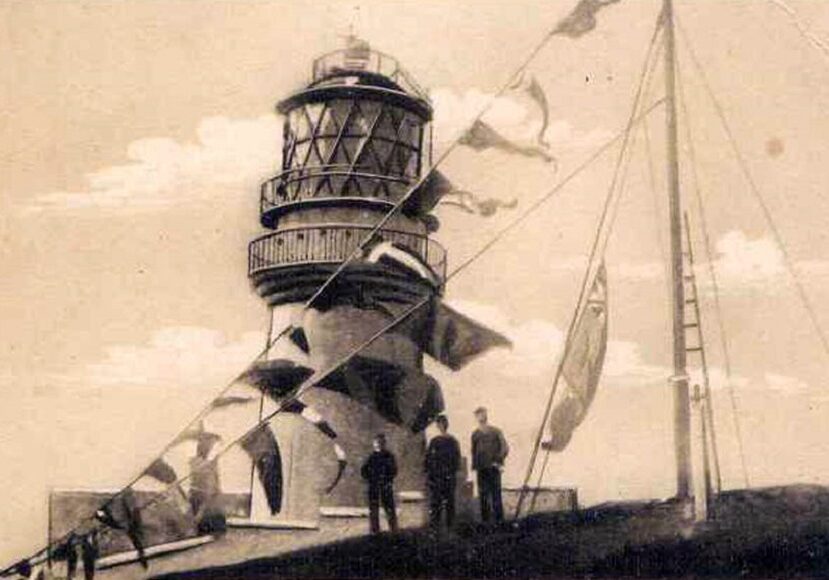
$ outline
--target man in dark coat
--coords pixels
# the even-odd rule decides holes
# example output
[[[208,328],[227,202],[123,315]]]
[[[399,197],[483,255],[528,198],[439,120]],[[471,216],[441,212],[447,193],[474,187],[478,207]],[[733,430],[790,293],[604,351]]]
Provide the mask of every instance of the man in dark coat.
[[[501,493],[501,473],[509,448],[501,430],[488,424],[487,410],[481,406],[474,412],[479,426],[473,433],[471,439],[472,467],[477,473],[478,492],[480,501],[482,521],[489,522],[494,511],[496,524],[503,522],[503,509]]]
[[[397,531],[398,527],[394,495],[393,482],[397,474],[396,460],[393,454],[386,449],[386,440],[384,434],[378,434],[373,441],[374,450],[366,460],[361,469],[361,475],[368,484],[368,499],[370,514],[370,527],[371,533],[380,533],[379,509],[381,505],[385,511],[391,531]]]
[[[433,530],[440,529],[441,512],[445,512],[447,527],[451,529],[454,523],[455,511],[455,492],[457,475],[460,465],[461,456],[458,442],[452,435],[448,434],[448,418],[444,415],[439,415],[435,421],[440,433],[431,440],[426,453],[425,466],[430,503],[430,523]]]

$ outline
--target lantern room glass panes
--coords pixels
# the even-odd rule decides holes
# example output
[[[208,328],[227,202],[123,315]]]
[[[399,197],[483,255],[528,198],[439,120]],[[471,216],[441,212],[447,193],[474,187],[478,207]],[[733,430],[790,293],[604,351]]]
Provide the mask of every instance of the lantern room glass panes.
[[[283,202],[317,196],[345,196],[376,197],[393,201],[399,199],[418,178],[421,166],[420,159],[425,124],[420,117],[400,107],[378,101],[351,99],[334,99],[326,102],[304,104],[290,111],[286,116],[283,147],[283,171],[276,189]]]

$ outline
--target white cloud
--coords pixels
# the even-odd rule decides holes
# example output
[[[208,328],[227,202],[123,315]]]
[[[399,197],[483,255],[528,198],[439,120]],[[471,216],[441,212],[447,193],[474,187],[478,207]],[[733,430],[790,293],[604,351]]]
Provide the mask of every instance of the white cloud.
[[[720,237],[716,243],[717,258],[716,263],[716,272],[726,286],[764,284],[783,277],[785,273],[783,254],[769,237],[752,239],[740,230],[733,230]]]
[[[435,88],[429,93],[435,110],[434,121],[437,144],[444,144],[453,141],[470,125],[472,121],[492,100],[493,95],[476,88],[471,88],[461,92],[448,88]],[[538,106],[521,91],[507,93],[494,101],[483,119],[505,137],[520,142],[529,141],[535,137],[542,125],[542,118]],[[549,142],[554,155],[570,150],[595,148],[603,144],[614,136],[611,131],[601,128],[594,128],[587,131],[580,131],[565,119],[551,119],[545,133],[545,139]]]
[[[199,123],[194,142],[184,142],[166,137],[142,138],[129,144],[126,153],[129,163],[102,168],[86,175],[86,187],[76,191],[57,191],[35,196],[25,209],[36,212],[92,209],[125,212],[155,211],[229,194],[250,195],[250,189],[277,171],[280,162],[281,120],[273,114],[255,118],[207,117]],[[473,87],[461,93],[448,89],[436,89],[431,94],[435,108],[435,136],[440,144],[454,140],[489,100],[491,96]],[[535,105],[526,98],[512,96],[499,98],[485,118],[507,138],[523,141],[532,139],[540,127],[541,118]],[[611,133],[600,129],[580,133],[565,120],[553,120],[546,133],[554,155],[566,150],[592,147],[607,139]]]
[[[662,278],[666,275],[665,265],[658,262],[617,262],[610,260],[605,263],[610,278],[616,279],[640,281],[649,281]],[[587,267],[587,256],[572,256],[553,260],[548,266],[549,270],[567,274],[578,273],[583,275]]]
[[[808,393],[814,391],[813,387],[807,382],[799,378],[770,372],[765,372],[763,383],[765,387],[772,391],[787,395]]]
[[[726,292],[734,292],[752,290],[773,293],[789,287],[792,282],[791,276],[786,266],[784,255],[771,236],[751,238],[741,230],[732,230],[719,238],[715,245],[716,256],[714,267],[719,286]],[[829,276],[829,261],[821,260],[798,260],[792,265],[798,276],[809,279]],[[711,287],[707,265],[701,262],[697,270],[701,275],[701,286],[708,291]]]
[[[733,230],[721,236],[715,243],[714,269],[720,290],[731,293],[748,290],[759,290],[774,292],[787,287],[791,281],[782,252],[770,236],[751,238],[742,230]],[[623,280],[648,282],[668,276],[667,265],[659,262],[618,262],[608,261],[607,266],[609,277]],[[801,260],[794,263],[798,275],[808,278],[829,277],[829,260]],[[586,258],[578,256],[556,260],[550,267],[561,272],[583,272],[586,267]],[[710,291],[712,287],[707,260],[703,260],[698,248],[695,269],[698,277],[697,282],[701,290]]]
[[[509,320],[497,307],[466,301],[454,301],[452,307],[509,337],[513,344],[512,349],[494,349],[473,363],[474,369],[488,376],[508,376],[512,378],[539,378],[543,381],[550,382],[564,344],[565,332],[553,323],[540,319],[532,319],[519,323]],[[640,346],[635,342],[609,339],[603,375],[607,382],[621,386],[642,386],[665,381],[670,374],[669,368],[645,360]]]
[[[485,107],[490,107],[484,118],[488,122],[513,138],[526,138],[531,136],[533,128],[531,115],[527,106],[515,99],[501,96],[490,105],[493,95],[472,87],[461,93],[449,88],[435,88],[430,91],[430,96],[434,109],[434,130],[437,141],[441,143],[455,141]]]
[[[248,364],[263,347],[263,335],[258,332],[248,332],[236,338],[230,338],[220,331],[198,327],[168,327],[156,331],[145,345],[114,345],[107,347],[102,360],[50,377],[57,383],[77,387],[95,389],[121,387],[150,387],[176,389],[203,386],[216,387],[217,382],[229,381]]]
[[[558,151],[572,149],[580,150],[597,148],[603,145],[609,141],[614,137],[614,133],[608,129],[600,128],[595,128],[585,131],[580,131],[568,121],[563,119],[559,119],[551,122],[544,136],[550,144],[553,151]]]
[[[471,381],[482,389],[489,383],[498,387],[506,382],[521,380],[525,387],[545,389],[549,386],[564,343],[564,331],[556,325],[543,319],[532,319],[518,323],[509,319],[496,307],[468,301],[453,301],[452,307],[509,337],[514,346],[510,349],[494,349],[473,362],[461,373],[456,374],[435,369],[448,382],[469,380],[463,374],[468,373],[476,377]],[[602,383],[606,388],[665,386],[674,372],[670,364],[646,359],[641,344],[625,340],[615,340],[610,338],[602,374]],[[785,394],[795,394],[815,391],[814,387],[802,379],[778,373],[768,372],[754,379],[736,373],[728,377],[721,367],[710,367],[709,372],[710,387],[719,390],[731,386],[736,388],[764,389]],[[689,363],[691,383],[702,384],[701,370]]]
[[[266,177],[279,162],[281,134],[280,122],[275,115],[269,115],[251,119],[233,119],[225,117],[208,117],[199,123],[196,142],[183,143],[169,138],[145,138],[132,142],[127,149],[128,164],[107,167],[88,174],[86,188],[81,191],[60,191],[36,196],[27,208],[33,211],[98,209],[126,211],[155,210],[226,194],[251,195],[247,189]]]

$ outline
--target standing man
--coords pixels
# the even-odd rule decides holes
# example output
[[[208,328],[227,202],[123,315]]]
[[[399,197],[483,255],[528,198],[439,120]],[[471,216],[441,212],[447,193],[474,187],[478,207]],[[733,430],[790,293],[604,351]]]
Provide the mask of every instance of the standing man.
[[[368,484],[368,498],[370,514],[370,529],[373,534],[379,533],[380,529],[379,514],[379,507],[382,506],[386,514],[391,531],[397,531],[398,527],[394,495],[393,482],[397,474],[396,460],[393,454],[386,449],[386,437],[382,433],[375,436],[373,443],[374,450],[366,460],[361,469],[361,475]]]
[[[489,522],[493,511],[496,523],[503,523],[503,509],[501,493],[501,473],[504,463],[509,451],[509,447],[500,429],[488,424],[487,410],[483,407],[479,407],[474,413],[479,426],[473,433],[471,439],[471,449],[473,461],[472,467],[477,473],[477,479],[482,521]]]
[[[448,434],[448,418],[444,415],[440,415],[435,419],[440,433],[431,440],[426,453],[425,466],[430,502],[430,524],[433,530],[437,531],[440,527],[441,513],[445,511],[447,527],[451,529],[454,523],[455,511],[455,493],[457,473],[460,466],[460,450],[458,442],[453,436]]]

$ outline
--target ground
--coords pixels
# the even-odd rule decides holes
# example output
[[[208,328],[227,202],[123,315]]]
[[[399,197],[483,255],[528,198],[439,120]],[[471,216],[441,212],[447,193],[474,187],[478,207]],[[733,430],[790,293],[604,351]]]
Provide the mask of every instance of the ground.
[[[360,537],[233,565],[174,573],[156,578],[175,579],[204,578],[216,579],[327,578],[382,578],[623,577],[707,576],[712,577],[829,577],[829,488],[803,485],[723,493],[715,505],[712,521],[695,525],[688,520],[686,508],[675,502],[645,502],[602,505],[567,514],[538,514],[495,529],[469,524],[442,538],[434,538],[425,530],[412,530],[375,537]]]

